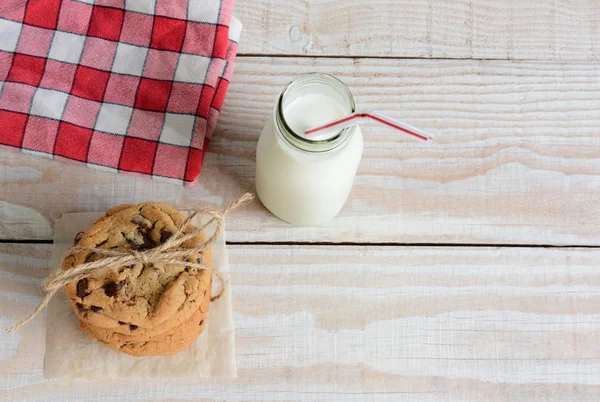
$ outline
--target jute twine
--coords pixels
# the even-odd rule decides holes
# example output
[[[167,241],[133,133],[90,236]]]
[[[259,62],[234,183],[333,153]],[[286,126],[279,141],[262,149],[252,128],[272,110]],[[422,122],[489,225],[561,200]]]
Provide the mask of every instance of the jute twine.
[[[225,215],[234,209],[254,199],[254,194],[247,193],[223,210],[205,209],[197,211],[190,215],[171,237],[164,243],[147,251],[125,250],[111,250],[99,248],[91,248],[74,246],[64,255],[63,260],[76,253],[82,252],[95,253],[102,258],[95,261],[78,265],[68,270],[57,269],[43,282],[42,289],[46,294],[44,299],[27,318],[5,331],[9,333],[20,328],[32,319],[44,309],[56,292],[67,284],[78,281],[102,271],[140,262],[147,266],[151,264],[177,264],[192,268],[211,271],[221,280],[222,288],[219,294],[211,298],[211,302],[220,298],[225,291],[225,282],[220,272],[212,267],[194,262],[186,261],[192,255],[200,252],[213,244],[221,232]],[[213,234],[199,246],[195,248],[178,249],[178,246],[202,233],[213,224],[216,224]],[[187,234],[183,233],[193,219],[204,214],[212,217],[208,222],[196,230]]]

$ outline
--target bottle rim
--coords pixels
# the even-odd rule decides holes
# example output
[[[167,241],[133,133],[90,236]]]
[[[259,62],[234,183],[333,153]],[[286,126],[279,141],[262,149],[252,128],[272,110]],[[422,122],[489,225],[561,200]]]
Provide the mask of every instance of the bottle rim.
[[[302,75],[293,80],[285,86],[279,95],[274,111],[274,120],[276,128],[276,132],[291,146],[302,151],[313,153],[322,153],[332,151],[345,145],[352,136],[356,130],[355,126],[344,128],[330,138],[323,140],[312,140],[308,138],[302,133],[297,133],[290,127],[285,118],[284,111],[284,103],[286,96],[290,96],[304,85],[319,84],[325,85],[333,89],[347,100],[350,107],[348,114],[354,113],[356,109],[355,101],[351,92],[344,82],[332,75],[324,73],[313,72]]]

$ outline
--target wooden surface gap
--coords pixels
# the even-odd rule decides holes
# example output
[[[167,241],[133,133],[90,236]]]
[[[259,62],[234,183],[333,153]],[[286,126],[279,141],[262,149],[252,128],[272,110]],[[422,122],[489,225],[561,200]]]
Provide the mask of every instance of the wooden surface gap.
[[[581,63],[583,61],[578,59],[542,60],[534,58],[521,58],[515,59],[484,57],[436,57],[414,56],[393,56],[361,55],[357,54],[347,55],[313,55],[291,54],[252,53],[238,53],[235,59],[246,58],[285,58],[296,59],[300,58],[321,59],[353,59],[376,60],[400,60],[449,61],[463,61],[467,60],[472,61],[486,61],[517,62],[539,62],[543,61],[548,62],[566,63],[573,62]]]
[[[325,247],[337,246],[350,247],[423,247],[433,248],[437,247],[444,248],[509,248],[560,249],[600,249],[600,246],[594,245],[562,245],[540,244],[492,244],[464,243],[397,243],[393,242],[381,243],[355,242],[259,242],[243,242],[229,241],[225,243],[229,246],[264,246]],[[13,244],[17,245],[22,244],[53,244],[53,240],[0,239],[0,244]]]
[[[395,242],[381,243],[351,242],[340,242],[338,243],[332,242],[241,242],[225,242],[230,246],[296,246],[319,247],[344,246],[353,247],[425,247],[431,248],[440,247],[446,248],[453,247],[459,248],[461,247],[468,248],[531,248],[542,249],[546,248],[555,249],[600,249],[600,246],[592,245],[562,245],[540,244],[492,244],[464,243],[393,243]]]

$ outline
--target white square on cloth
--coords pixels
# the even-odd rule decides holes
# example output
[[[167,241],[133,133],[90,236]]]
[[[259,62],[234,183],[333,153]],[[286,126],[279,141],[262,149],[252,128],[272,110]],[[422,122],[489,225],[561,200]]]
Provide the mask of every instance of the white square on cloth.
[[[142,76],[145,61],[149,48],[144,47],[135,46],[119,42],[117,46],[115,57],[111,71],[113,72],[136,76]]]
[[[54,36],[50,49],[48,57],[52,59],[73,64],[79,63],[83,50],[85,42],[85,36],[73,34],[67,32],[57,31]]]
[[[107,103],[103,103],[100,109],[98,118],[95,127],[96,130],[98,130],[114,134],[125,135],[130,122],[130,118],[133,112],[133,108],[115,104]]]
[[[10,52],[16,52],[17,45],[22,28],[22,24],[9,20],[0,18],[0,32],[2,33],[2,37],[0,39],[0,50]]]
[[[48,304],[46,339],[45,374],[47,378],[69,377],[74,378],[197,378],[201,377],[220,378],[237,378],[237,371],[235,353],[235,333],[232,316],[232,308],[230,271],[223,230],[221,235],[211,247],[213,267],[221,272],[225,280],[226,291],[220,299],[211,304],[205,323],[205,329],[194,343],[187,349],[173,355],[136,357],[118,352],[92,340],[79,329],[79,321],[63,291],[58,292]],[[58,268],[63,255],[73,244],[73,240],[77,233],[91,225],[103,213],[76,213],[63,215],[56,223],[54,243],[52,253],[51,267]],[[218,280],[213,280],[213,291],[219,291]],[[192,222],[199,227],[208,220],[204,219]]]
[[[154,14],[156,5],[156,0],[125,0],[125,9],[128,11],[133,11],[146,14],[150,14],[150,15]]]
[[[207,23],[216,24],[219,22],[219,16],[220,6],[221,0],[188,0],[188,19],[192,21],[199,22],[203,22]]]
[[[38,88],[35,93],[30,112],[33,115],[51,118],[57,120],[61,118],[69,95],[63,92],[41,88]]]
[[[191,83],[204,83],[209,65],[211,61],[211,58],[199,55],[181,54],[179,60],[175,74],[175,81]]]
[[[166,113],[165,122],[160,137],[160,142],[176,145],[185,146],[189,146],[192,139],[193,130],[194,128],[195,116],[180,114]]]

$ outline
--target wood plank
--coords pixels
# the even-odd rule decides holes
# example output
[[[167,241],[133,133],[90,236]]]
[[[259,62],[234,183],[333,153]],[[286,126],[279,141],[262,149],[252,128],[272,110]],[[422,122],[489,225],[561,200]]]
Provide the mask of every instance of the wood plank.
[[[449,0],[424,2],[419,0],[237,0],[234,13],[243,20],[244,28],[240,50],[243,53],[277,55],[320,55],[396,57],[491,59],[598,60],[600,56],[598,41],[600,34],[600,5],[597,1],[561,0],[552,2],[541,0],[520,1],[486,0]]]
[[[308,247],[230,246],[239,374],[238,380],[69,382],[43,379],[44,321],[38,318],[15,335],[0,335],[0,387],[6,400],[131,400],[259,400],[396,401],[400,399],[437,401],[496,400],[524,401],[545,400],[595,400],[600,392],[600,272],[597,268],[600,253],[598,249],[373,247]],[[4,328],[24,316],[40,300],[39,279],[48,272],[45,264],[50,245],[0,245],[0,325]]]
[[[158,181],[107,174],[72,165],[0,150],[0,239],[51,239],[52,222],[64,212],[103,211],[117,204],[152,200],[168,202],[186,210],[208,205],[222,205],[254,189],[254,162],[256,141],[279,90],[298,73],[312,70],[335,73],[349,84],[361,107],[375,107],[434,133],[437,141],[430,147],[378,127],[365,127],[365,151],[353,192],[343,211],[333,222],[318,228],[294,228],[271,216],[259,202],[234,214],[228,222],[228,240],[237,242],[258,241],[398,243],[474,243],[599,245],[600,196],[600,67],[595,63],[534,62],[278,58],[240,58],[221,119],[219,132],[211,143],[198,188],[191,190]]]

